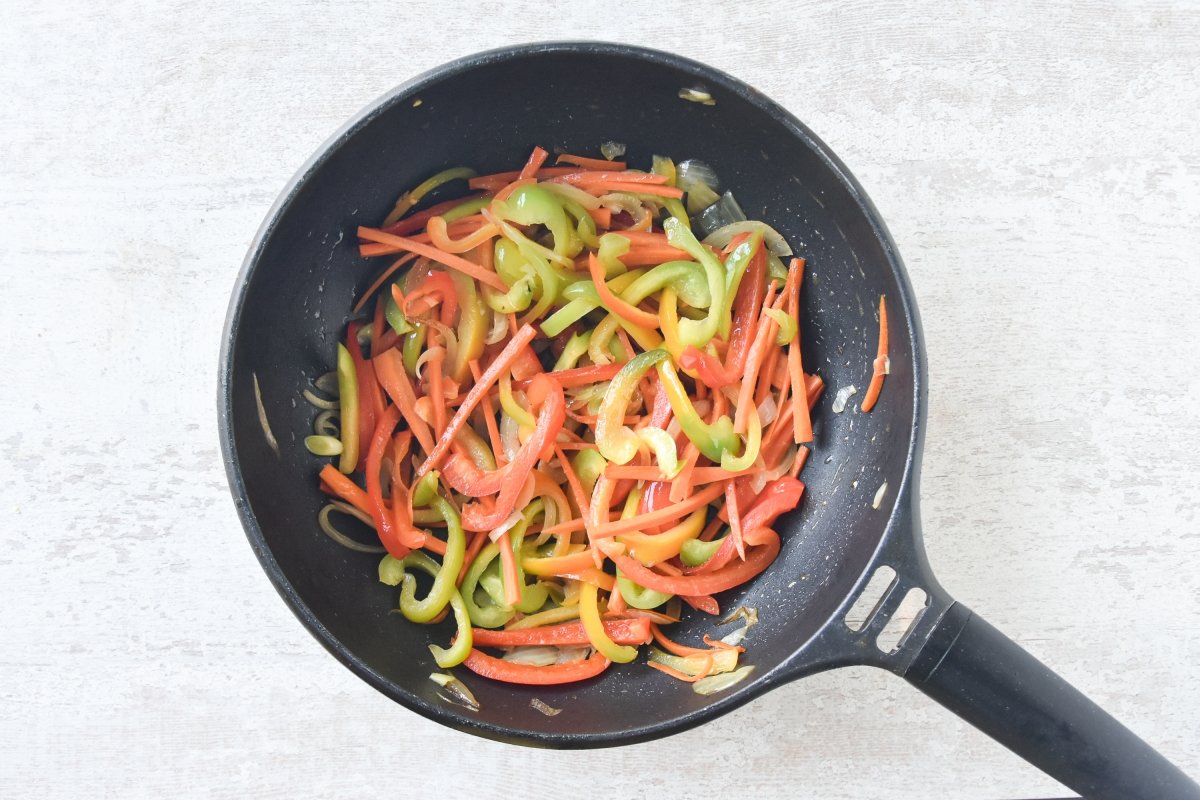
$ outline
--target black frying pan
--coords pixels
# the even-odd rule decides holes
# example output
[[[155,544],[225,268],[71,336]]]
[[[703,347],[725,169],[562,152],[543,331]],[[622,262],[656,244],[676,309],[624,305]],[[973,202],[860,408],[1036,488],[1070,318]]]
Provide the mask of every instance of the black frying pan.
[[[220,435],[231,488],[252,546],[277,589],[307,628],[342,662],[381,692],[430,719],[485,737],[528,745],[574,748],[634,743],[684,730],[729,711],[788,681],[834,667],[865,664],[892,671],[1076,791],[1097,798],[1200,798],[1200,788],[1114,719],[944,591],[931,574],[921,543],[917,509],[917,480],[926,406],[926,367],[916,305],[896,247],[867,196],[839,159],[793,116],[745,84],[708,67],[665,53],[617,45],[572,43],[525,46],[484,53],[445,65],[400,87],[364,112],[326,143],[285,189],[256,238],[234,291],[224,337],[219,388]],[[298,398],[307,380],[329,368],[352,301],[376,269],[357,256],[353,227],[380,221],[398,192],[446,165],[467,164],[483,172],[513,168],[535,145],[589,153],[607,139],[626,143],[632,164],[646,164],[654,152],[710,162],[750,214],[779,228],[808,263],[803,312],[804,359],[830,386],[815,412],[815,453],[802,475],[809,488],[801,508],[779,525],[785,544],[776,564],[751,584],[721,598],[725,607],[757,606],[761,621],[748,640],[752,677],[725,693],[705,698],[647,668],[617,668],[586,684],[525,689],[463,675],[483,706],[477,714],[446,703],[436,694],[427,642],[446,639],[450,630],[414,626],[389,614],[396,592],[374,580],[375,557],[346,551],[323,536],[313,522],[320,504],[313,460],[298,442],[311,425],[311,412]],[[891,372],[874,413],[857,413],[877,339],[875,302],[886,294],[890,310]],[[896,649],[882,650],[877,639],[912,588],[925,592],[926,604]],[[882,565],[897,575],[857,631],[846,623],[847,612]],[[267,446],[257,418],[252,379],[256,374],[281,450],[278,456]],[[854,384],[861,390],[840,415],[830,409],[837,388]],[[677,95],[686,86],[709,91],[716,105],[687,102]],[[533,696],[566,711],[550,718],[529,707]],[[711,630],[711,618],[687,621],[684,637]],[[877,510],[871,506],[883,481],[889,485]]]

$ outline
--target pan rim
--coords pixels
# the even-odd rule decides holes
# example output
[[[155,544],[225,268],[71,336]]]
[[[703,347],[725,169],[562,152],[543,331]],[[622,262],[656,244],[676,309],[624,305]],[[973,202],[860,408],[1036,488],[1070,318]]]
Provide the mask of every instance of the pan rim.
[[[908,276],[888,228],[861,185],[832,150],[793,114],[745,82],[706,64],[664,51],[617,43],[589,41],[553,41],[503,47],[467,55],[430,69],[402,83],[369,103],[324,141],[285,184],[255,234],[235,280],[222,332],[217,389],[218,433],[229,489],[250,546],[278,593],[311,635],[349,670],[384,695],[432,721],[490,739],[532,746],[571,749],[605,747],[636,743],[680,733],[734,710],[800,674],[790,665],[807,643],[798,644],[795,654],[743,688],[731,692],[697,710],[667,720],[603,733],[547,733],[479,721],[447,705],[430,704],[412,691],[378,673],[342,643],[317,618],[292,585],[271,552],[253,512],[242,473],[233,428],[233,357],[247,292],[266,245],[303,186],[343,144],[380,115],[433,84],[470,70],[509,60],[559,53],[636,59],[683,70],[754,105],[784,127],[824,162],[852,197],[879,242],[898,288],[912,353],[914,406],[908,450],[895,506],[876,550],[886,546],[898,516],[907,512],[924,430],[925,355],[920,324]],[[825,628],[815,627],[814,638]]]

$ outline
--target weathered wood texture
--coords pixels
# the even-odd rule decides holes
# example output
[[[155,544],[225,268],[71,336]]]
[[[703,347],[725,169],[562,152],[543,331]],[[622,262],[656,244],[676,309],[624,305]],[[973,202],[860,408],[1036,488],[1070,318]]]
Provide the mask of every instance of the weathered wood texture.
[[[791,2],[584,4],[423,2],[4,3],[0,34],[0,356],[10,380],[3,398],[0,588],[0,796],[342,797],[527,792],[526,776],[538,775],[539,795],[615,797],[742,790],[749,797],[986,798],[1061,795],[1064,790],[891,677],[863,669],[838,671],[795,684],[703,729],[641,747],[594,753],[524,752],[451,733],[388,702],[329,658],[283,607],[249,552],[227,494],[216,442],[213,376],[226,299],[248,242],[283,181],[349,115],[399,81],[454,56],[519,40],[592,37],[661,46],[707,61],[753,83],[804,118],[856,171],[885,216],[907,261],[923,312],[933,384],[922,497],[930,554],[946,586],[1193,772],[1200,773],[1200,454],[1197,298],[1200,294],[1200,10],[1194,3],[948,4]]]

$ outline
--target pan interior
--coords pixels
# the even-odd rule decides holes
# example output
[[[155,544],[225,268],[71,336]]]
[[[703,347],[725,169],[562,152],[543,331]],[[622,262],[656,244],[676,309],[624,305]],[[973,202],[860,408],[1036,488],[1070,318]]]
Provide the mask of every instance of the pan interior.
[[[915,412],[912,340],[890,245],[840,171],[768,101],[717,74],[667,57],[621,48],[550,47],[476,60],[400,91],[344,134],[307,170],[264,230],[239,301],[235,300],[223,376],[231,476],[253,543],[272,577],[308,626],[344,661],[388,695],[442,721],[499,738],[564,745],[600,744],[658,735],[687,726],[754,694],[767,675],[810,639],[847,595],[882,536],[905,468]],[[719,597],[723,609],[754,605],[761,622],[745,642],[757,673],[734,690],[708,699],[640,664],[618,667],[586,684],[532,689],[491,683],[458,669],[483,706],[476,714],[440,701],[428,675],[436,668],[425,645],[447,640],[450,628],[412,625],[392,614],[397,592],[374,579],[377,557],[347,551],[322,535],[314,519],[323,502],[314,478],[322,460],[307,455],[300,441],[311,429],[313,412],[299,396],[312,377],[329,370],[353,300],[380,266],[357,257],[354,226],[378,224],[399,192],[444,167],[465,164],[483,172],[511,169],[523,162],[533,145],[591,155],[607,140],[623,142],[630,164],[647,168],[652,154],[701,159],[712,165],[751,218],[763,219],[781,231],[808,264],[803,293],[804,366],[824,377],[828,389],[814,412],[815,448],[802,477],[809,487],[800,509],[779,524],[785,547],[778,561],[748,587]],[[879,405],[871,415],[857,409],[870,374],[877,336],[876,306],[881,293],[891,301],[891,371]],[[278,457],[266,446],[257,417],[252,378],[257,375],[268,417],[282,448]],[[713,620],[693,614],[677,632],[686,641],[714,629]],[[681,87],[702,87],[713,95],[715,106],[679,99]],[[839,388],[858,387],[842,414],[831,411]],[[534,696],[565,712],[550,718],[529,707]],[[871,504],[885,479],[890,486],[878,511]]]

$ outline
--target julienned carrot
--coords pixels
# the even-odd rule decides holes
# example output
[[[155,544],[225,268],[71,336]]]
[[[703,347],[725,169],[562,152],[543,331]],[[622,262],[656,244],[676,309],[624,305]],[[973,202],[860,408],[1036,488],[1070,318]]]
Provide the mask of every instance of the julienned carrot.
[[[625,171],[627,164],[622,161],[611,161],[604,159],[591,158],[569,154],[560,154],[556,160],[555,164],[570,164],[584,169],[601,171],[608,170]]]
[[[646,662],[648,666],[676,679],[686,683],[695,683],[706,677],[711,673],[713,666],[713,658],[712,653],[707,651],[702,653],[705,666],[695,675],[690,675],[660,662],[652,661]]]
[[[798,444],[811,442],[813,438],[807,391],[804,390],[804,375],[799,334],[788,345],[787,361],[792,393],[794,442]],[[795,258],[790,262],[788,296],[788,312],[797,319],[799,318],[799,279],[791,285],[792,272],[802,274],[805,264],[803,259]]]
[[[619,363],[602,365],[593,365],[546,373],[554,380],[565,389],[575,388],[612,379],[619,372],[623,365]],[[528,387],[531,379],[514,380],[513,387],[522,390]]]
[[[369,516],[372,512],[371,502],[365,491],[344,474],[331,464],[325,464],[318,475],[323,484],[330,492]]]
[[[496,541],[499,546],[503,577],[504,597],[507,605],[512,606],[520,602],[523,593],[517,561],[511,538],[511,529],[505,531]]]
[[[724,484],[716,484],[700,491],[688,498],[665,508],[623,519],[615,520],[598,526],[594,532],[595,537],[610,537],[628,531],[633,531],[674,521],[711,502],[724,492]]]
[[[611,227],[612,221],[612,210],[606,207],[601,207],[587,210],[589,215],[600,229],[607,229]]]
[[[361,296],[352,309],[352,313],[358,314],[368,301],[383,284],[400,269],[417,258],[417,253],[405,253],[385,270],[380,275]]]
[[[548,157],[548,151],[539,146],[535,146],[527,162],[519,174],[520,179],[534,178]]]
[[[385,351],[372,360],[378,380],[391,399],[399,408],[409,429],[427,452],[434,448],[434,437],[428,426],[417,412],[415,393],[405,373],[402,354],[395,349]]]
[[[483,396],[498,381],[500,374],[509,369],[525,347],[536,337],[536,331],[530,326],[526,325],[514,336],[491,364],[472,388],[435,446],[430,450],[427,458],[418,470],[417,477],[422,477],[432,469],[436,469],[447,454],[456,434],[460,430]]]
[[[496,273],[487,271],[478,265],[459,256],[443,252],[435,247],[360,225],[357,231],[359,238],[391,246],[397,251],[406,251],[418,254],[456,270],[501,292],[507,292],[508,288]]]
[[[582,622],[569,622],[556,625],[514,630],[496,630],[477,628],[473,630],[474,645],[481,647],[510,647],[536,645],[552,645],[562,647],[576,647],[590,645]],[[610,639],[619,644],[628,645],[644,644],[650,641],[652,623],[647,619],[609,619],[602,622]]]
[[[499,659],[474,649],[462,664],[472,671],[482,676],[510,683],[530,685],[556,685],[586,680],[602,673],[610,664],[607,658],[598,652],[583,660],[545,666],[538,666]]]
[[[634,183],[623,181],[585,180],[576,181],[575,185],[584,190],[597,196],[616,192],[633,193],[666,197],[678,199],[683,197],[683,191],[679,188],[650,183]]]
[[[630,171],[590,171],[586,172],[576,172],[552,178],[550,182],[556,182],[573,184],[596,183],[600,182],[609,183],[613,182],[642,185],[660,185],[668,183],[668,177],[661,174]]]
[[[588,265],[590,274],[597,293],[601,301],[612,313],[634,325],[649,329],[656,329],[659,325],[658,315],[647,312],[627,302],[613,293],[606,283],[607,279],[602,266],[595,253],[590,253],[588,259]]]
[[[863,412],[870,412],[876,404],[881,391],[885,376],[888,372],[890,366],[888,354],[888,323],[885,297],[881,295],[879,305],[879,333],[877,353],[873,363],[873,375],[866,391],[860,407]]]
[[[669,261],[682,260],[691,260],[686,252],[665,244],[641,244],[633,246],[625,253],[617,257],[626,267],[655,266]]]
[[[522,174],[519,170],[480,176],[469,179],[468,185],[471,189],[487,191],[494,191],[520,178]],[[536,178],[543,179],[557,177],[577,172],[576,168],[568,167],[543,167],[537,171]]]

